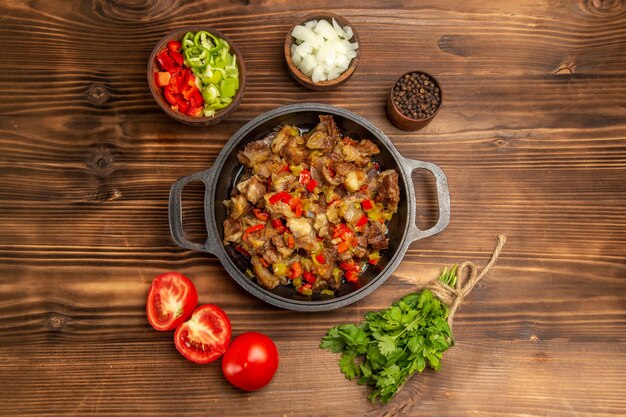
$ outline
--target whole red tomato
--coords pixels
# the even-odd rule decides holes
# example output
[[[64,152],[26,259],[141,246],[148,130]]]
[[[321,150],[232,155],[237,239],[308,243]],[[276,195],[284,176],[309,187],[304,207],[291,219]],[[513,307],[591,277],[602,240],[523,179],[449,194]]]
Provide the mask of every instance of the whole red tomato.
[[[177,272],[169,272],[158,275],[152,282],[147,299],[146,307],[147,319],[154,329],[161,331],[167,331],[172,330],[190,317],[198,302],[198,296],[197,291],[193,283],[185,276]]]
[[[240,335],[234,340],[222,359],[222,369],[225,376],[229,382],[245,391],[255,391],[267,385],[272,379],[278,367],[279,357],[277,349],[273,341],[267,336],[263,334],[255,332],[248,332]]]

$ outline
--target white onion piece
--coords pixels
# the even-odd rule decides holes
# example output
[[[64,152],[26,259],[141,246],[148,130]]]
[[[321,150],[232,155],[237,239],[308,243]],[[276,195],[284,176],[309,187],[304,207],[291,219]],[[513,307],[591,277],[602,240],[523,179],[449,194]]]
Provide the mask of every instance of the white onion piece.
[[[311,41],[314,39],[314,35],[311,31],[311,30],[301,25],[298,25],[294,27],[294,28],[291,35],[296,39],[303,41]]]
[[[301,57],[305,57],[306,55],[310,55],[313,51],[313,47],[307,42],[303,42],[303,43],[299,45],[296,47],[296,51]]]
[[[314,70],[311,77],[313,82],[315,83],[320,82],[323,74],[324,74],[324,70],[322,66],[318,65],[317,65]]]
[[[311,76],[312,73],[317,64],[314,59],[312,55],[306,55],[306,56],[302,58],[302,61],[299,67],[303,72],[306,76]]]
[[[338,35],[333,26],[327,21],[321,18],[318,22],[313,31],[318,34],[323,36],[327,40],[334,40],[338,39]]]
[[[332,19],[332,23],[333,27],[337,34],[339,38],[344,38],[348,39],[346,33],[336,21],[333,17]]]
[[[305,75],[310,77],[314,83],[335,79],[347,70],[352,59],[356,57],[356,51],[359,46],[357,42],[348,42],[353,36],[353,30],[347,26],[341,28],[333,18],[331,22],[322,19],[318,21],[312,20],[300,25],[295,26],[291,34],[295,40],[291,48],[291,57],[293,62]]]
[[[345,38],[346,40],[350,40],[353,36],[353,32],[351,28],[352,27],[346,26],[343,27],[345,34],[346,32],[346,36]]]
[[[341,75],[341,73],[339,69],[334,69],[328,73],[328,77],[326,78],[330,81],[333,80],[337,78]]]

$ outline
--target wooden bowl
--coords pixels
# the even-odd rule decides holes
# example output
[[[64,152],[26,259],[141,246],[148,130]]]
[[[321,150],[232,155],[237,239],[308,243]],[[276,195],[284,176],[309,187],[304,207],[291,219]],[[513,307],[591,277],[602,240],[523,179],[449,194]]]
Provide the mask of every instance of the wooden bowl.
[[[152,52],[148,63],[147,76],[150,90],[154,98],[161,108],[171,117],[178,121],[189,125],[206,126],[215,124],[221,121],[237,109],[243,98],[246,85],[246,70],[243,58],[239,50],[229,37],[215,29],[208,27],[196,25],[179,28],[172,31],[165,35],[157,44]],[[162,88],[157,87],[154,80],[154,72],[161,71],[156,60],[156,56],[161,50],[165,49],[168,41],[174,40],[181,41],[184,36],[187,32],[191,32],[195,33],[203,30],[209,32],[216,36],[225,40],[230,46],[230,51],[236,55],[236,59],[239,72],[239,89],[231,102],[227,107],[216,112],[214,116],[210,117],[192,117],[182,113],[172,110],[169,104],[165,99]]]
[[[324,13],[320,12],[307,15],[301,20],[290,28],[287,34],[284,45],[284,53],[288,69],[291,74],[298,83],[312,90],[319,91],[327,91],[335,88],[349,79],[353,74],[357,67],[360,56],[361,47],[358,34],[354,26],[344,18],[332,13]],[[291,49],[294,39],[291,34],[295,26],[299,25],[312,20],[326,19],[331,25],[333,17],[341,27],[350,26],[353,32],[353,36],[350,42],[359,42],[359,48],[356,49],[356,56],[352,59],[348,68],[338,77],[330,81],[321,81],[317,83],[313,83],[311,77],[305,75],[293,62],[291,56]]]
[[[423,71],[415,70],[417,71],[410,71],[404,74],[395,81],[394,82],[389,92],[387,100],[387,115],[392,123],[401,130],[412,131],[420,129],[426,126],[438,113],[443,103],[443,91],[440,84],[436,78],[429,74]],[[406,75],[415,73],[426,75],[429,79],[433,81],[436,87],[439,88],[440,99],[438,107],[433,114],[428,117],[415,119],[405,115],[398,109],[393,101],[393,94],[396,83]]]

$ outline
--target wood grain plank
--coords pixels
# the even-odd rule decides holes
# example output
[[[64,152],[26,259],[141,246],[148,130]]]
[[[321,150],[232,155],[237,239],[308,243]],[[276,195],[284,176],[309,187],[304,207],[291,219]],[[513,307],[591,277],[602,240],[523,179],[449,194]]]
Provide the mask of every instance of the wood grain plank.
[[[0,4],[0,38],[5,46],[0,65],[0,248],[0,415],[231,415],[376,416],[624,416],[626,401],[622,388],[626,382],[626,32],[626,3],[620,0],[486,2],[482,0],[405,2],[317,2],[318,9],[330,9],[350,20],[360,33],[363,58],[352,80],[331,94],[306,91],[288,76],[280,51],[286,31],[310,6],[286,1],[187,2],[116,0],[41,1]],[[403,156],[439,163],[448,176],[452,198],[452,222],[444,233],[413,244],[392,277],[374,294],[351,306],[323,314],[300,314],[272,308],[242,291],[213,256],[178,249],[171,240],[167,224],[167,194],[176,178],[210,166],[230,136],[249,119],[275,107],[307,100],[342,106],[365,116],[388,134]],[[497,233],[508,234],[507,246],[496,267],[464,303],[455,320],[456,346],[446,354],[442,372],[415,376],[391,404],[376,407],[365,400],[366,389],[344,379],[336,364],[337,356],[317,349],[320,337],[334,324],[360,321],[365,312],[382,308],[436,276],[442,267],[467,259],[485,263]],[[281,368],[273,384],[253,395],[235,390],[222,378],[219,365],[200,367],[184,361],[174,349],[170,334],[158,334],[147,325],[143,305],[152,277],[165,270],[179,270],[195,280],[202,302],[218,303],[230,314],[235,332],[262,331],[275,338],[281,354]],[[152,46],[169,29],[201,22],[226,32],[242,50],[250,74],[244,102],[229,120],[207,130],[185,126],[167,118],[154,102],[147,87],[145,69]],[[438,117],[423,131],[403,133],[391,125],[384,114],[385,94],[399,73],[418,68],[435,74],[444,88],[444,105]],[[432,224],[437,216],[432,179],[415,172],[420,225]],[[185,228],[198,240],[204,235],[201,186],[186,189]]]

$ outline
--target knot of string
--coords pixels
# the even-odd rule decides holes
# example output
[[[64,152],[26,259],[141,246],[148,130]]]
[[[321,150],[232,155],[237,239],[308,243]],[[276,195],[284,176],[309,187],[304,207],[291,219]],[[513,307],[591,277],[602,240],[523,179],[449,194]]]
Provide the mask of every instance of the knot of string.
[[[452,327],[453,318],[455,313],[464,299],[472,290],[477,283],[488,273],[495,263],[506,241],[506,235],[499,235],[497,238],[497,244],[487,264],[479,273],[475,264],[470,261],[463,262],[458,268],[456,272],[456,282],[453,288],[437,279],[425,287],[446,304],[449,308],[448,324]],[[467,279],[462,278],[467,274]]]

